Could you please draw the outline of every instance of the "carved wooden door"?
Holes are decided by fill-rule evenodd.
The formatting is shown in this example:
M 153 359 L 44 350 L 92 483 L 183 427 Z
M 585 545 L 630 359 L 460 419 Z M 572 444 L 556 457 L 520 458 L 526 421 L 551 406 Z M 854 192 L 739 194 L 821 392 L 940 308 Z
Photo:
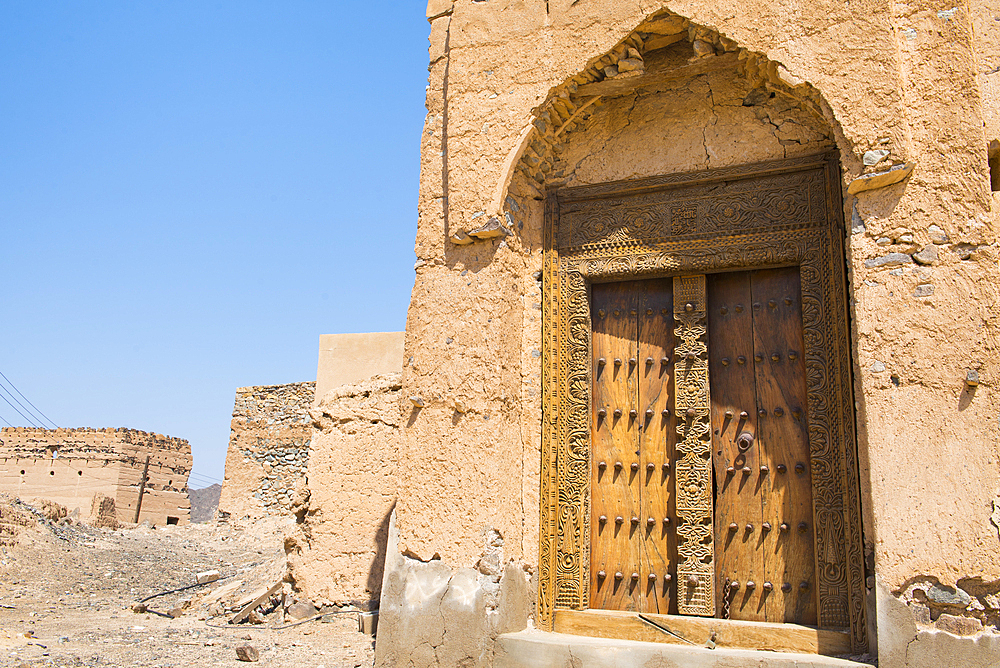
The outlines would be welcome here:
M 718 616 L 736 619 L 816 624 L 812 514 L 799 268 L 789 268 L 593 285 L 592 294 L 593 351 L 590 608 Z
M 708 276 L 708 347 L 715 488 L 715 555 L 717 579 L 717 609 L 729 618 L 815 625 L 817 621 L 815 588 L 810 458 L 806 420 L 806 390 L 799 268 L 791 268 L 720 274 Z
M 592 569 L 590 607 L 669 613 L 675 576 L 673 528 L 672 465 L 674 440 L 671 410 L 673 403 L 673 320 L 671 279 L 594 285 L 592 290 L 594 399 L 592 489 L 593 530 L 591 534 Z

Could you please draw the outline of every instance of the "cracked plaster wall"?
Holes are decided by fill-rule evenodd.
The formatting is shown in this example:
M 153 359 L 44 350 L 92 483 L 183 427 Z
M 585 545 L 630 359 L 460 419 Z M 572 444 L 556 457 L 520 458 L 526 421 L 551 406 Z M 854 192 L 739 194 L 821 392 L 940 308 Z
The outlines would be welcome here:
M 740 0 L 661 2 L 633 0 L 430 0 L 430 63 L 418 214 L 416 277 L 408 319 L 402 394 L 422 405 L 405 406 L 400 452 L 399 551 L 422 561 L 438 557 L 452 568 L 472 567 L 482 555 L 483 538 L 493 529 L 505 536 L 505 555 L 532 568 L 537 560 L 541 351 L 540 292 L 542 200 L 546 187 L 720 166 L 808 153 L 833 145 L 841 151 L 848 257 L 865 538 L 870 566 L 899 597 L 910 578 L 927 575 L 948 588 L 964 578 L 1000 579 L 998 528 L 989 520 L 1000 489 L 1000 406 L 995 389 L 998 370 L 998 199 L 989 189 L 986 146 L 997 129 L 996 60 L 1000 11 L 995 0 L 960 6 L 941 2 L 819 1 L 795 6 Z M 665 8 L 784 68 L 792 94 L 742 105 L 753 90 L 733 72 L 721 72 L 684 82 L 668 95 L 619 97 L 594 106 L 590 119 L 567 134 L 553 172 L 534 183 L 516 177 L 502 199 L 502 218 L 511 235 L 458 246 L 448 236 L 485 221 L 506 168 L 548 93 L 613 48 L 650 15 Z M 879 189 L 847 194 L 854 178 L 905 163 L 917 165 L 908 180 Z M 822 114 L 795 100 L 805 90 L 822 96 Z M 979 386 L 965 383 L 974 370 Z
M 389 527 L 389 547 L 386 557 L 376 656 L 376 667 L 458 666 L 464 668 L 491 665 L 497 636 L 526 629 L 535 594 L 535 585 L 526 571 L 504 555 L 504 539 L 494 530 L 486 533 L 481 557 L 473 568 L 454 568 L 438 560 L 423 562 L 400 554 L 397 545 L 398 535 L 393 514 Z
M 377 609 L 382 585 L 389 517 L 396 495 L 397 444 L 400 412 L 400 374 L 374 375 L 359 383 L 337 387 L 328 391 L 317 406 L 311 410 L 311 444 L 305 483 L 292 510 L 296 517 L 296 527 L 287 533 L 284 544 L 288 562 L 289 576 L 301 598 L 309 599 L 318 606 L 351 604 L 362 609 Z
M 670 90 L 654 94 L 634 94 L 609 100 L 589 123 L 569 134 L 558 166 L 567 174 L 566 185 L 578 185 L 719 168 L 818 153 L 834 147 L 830 133 L 823 123 L 794 100 L 786 97 L 770 97 L 767 91 L 752 88 L 744 79 L 735 79 L 728 70 L 691 79 Z

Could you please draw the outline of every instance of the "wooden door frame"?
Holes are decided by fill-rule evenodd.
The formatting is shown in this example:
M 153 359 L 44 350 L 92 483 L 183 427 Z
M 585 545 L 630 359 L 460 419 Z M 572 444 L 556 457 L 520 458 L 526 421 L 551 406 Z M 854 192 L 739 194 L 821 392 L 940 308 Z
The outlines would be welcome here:
M 800 266 L 808 405 L 807 410 L 812 484 L 819 627 L 850 630 L 854 651 L 867 651 L 867 634 L 861 515 L 843 242 L 844 230 L 838 154 L 830 152 L 815 156 L 716 170 L 561 189 L 547 194 L 543 246 L 543 370 L 539 577 L 536 622 L 541 629 L 552 630 L 555 609 L 585 610 L 589 599 L 591 371 L 590 287 L 592 283 L 789 266 Z

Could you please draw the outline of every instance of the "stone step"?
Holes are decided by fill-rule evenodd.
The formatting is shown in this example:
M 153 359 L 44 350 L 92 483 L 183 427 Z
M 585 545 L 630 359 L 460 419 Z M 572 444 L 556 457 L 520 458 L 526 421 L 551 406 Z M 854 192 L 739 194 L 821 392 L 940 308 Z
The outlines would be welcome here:
M 868 664 L 819 655 L 732 649 L 710 649 L 692 646 L 597 638 L 529 630 L 498 636 L 493 668 L 770 668 L 871 668 Z

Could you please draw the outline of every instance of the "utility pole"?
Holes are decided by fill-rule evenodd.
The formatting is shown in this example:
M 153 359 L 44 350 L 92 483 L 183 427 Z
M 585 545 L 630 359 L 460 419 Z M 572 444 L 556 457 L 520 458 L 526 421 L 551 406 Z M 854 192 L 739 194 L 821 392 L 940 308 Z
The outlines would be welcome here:
M 146 455 L 145 463 L 140 483 L 135 515 L 134 523 L 138 524 L 139 520 L 140 512 L 146 483 L 150 459 L 150 455 Z

